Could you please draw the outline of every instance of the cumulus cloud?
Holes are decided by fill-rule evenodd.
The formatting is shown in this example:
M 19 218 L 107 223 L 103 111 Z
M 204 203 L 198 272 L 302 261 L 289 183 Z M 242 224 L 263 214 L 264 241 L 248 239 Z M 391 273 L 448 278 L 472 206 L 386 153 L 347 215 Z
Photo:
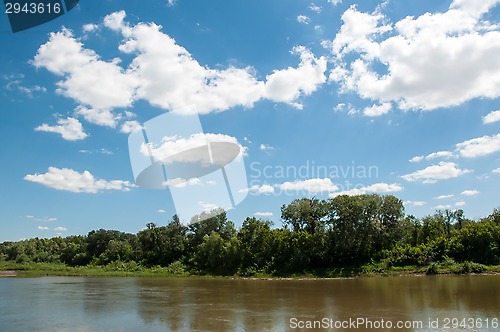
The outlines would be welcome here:
M 484 124 L 488 124 L 500 121 L 500 110 L 496 110 L 488 114 L 484 117 L 483 118 L 483 122 Z
M 67 29 L 50 34 L 49 41 L 39 48 L 32 63 L 38 68 L 44 68 L 63 78 L 58 84 L 58 92 L 94 109 L 111 109 L 117 107 L 126 107 L 132 105 L 134 92 L 137 82 L 136 76 L 130 71 L 125 71 L 119 65 L 120 59 L 115 59 L 108 61 L 104 61 L 92 50 L 84 48 L 82 43 Z
M 172 187 L 181 188 L 189 186 L 201 185 L 201 180 L 198 178 L 182 179 L 184 178 L 176 178 L 174 179 L 168 180 L 163 183 L 164 186 L 168 187 Z
M 416 181 L 421 181 L 424 183 L 434 183 L 440 180 L 443 180 L 453 178 L 472 172 L 472 171 L 467 169 L 463 170 L 458 168 L 458 165 L 452 162 L 441 162 L 437 165 L 433 165 L 429 166 L 424 169 L 402 176 L 402 178 L 406 180 L 411 182 Z
M 413 158 L 409 160 L 409 162 L 416 163 L 420 162 L 420 161 L 424 160 L 425 157 L 423 156 L 417 156 L 413 157 Z
M 83 116 L 84 119 L 91 123 L 102 126 L 106 126 L 114 128 L 116 127 L 118 121 L 121 117 L 120 115 L 116 115 L 111 111 L 107 109 L 92 108 L 88 108 L 83 106 L 76 107 L 75 114 L 78 115 Z
M 329 0 L 327 1 L 335 6 L 343 2 L 341 1 L 343 0 Z
M 142 126 L 138 121 L 132 120 L 128 121 L 125 121 L 122 125 L 120 130 L 123 134 L 124 133 L 128 134 L 136 130 L 138 130 L 142 129 Z
M 453 152 L 449 151 L 438 151 L 440 152 L 435 152 L 428 155 L 424 157 L 425 156 L 416 156 L 409 160 L 409 161 L 413 163 L 417 163 L 425 159 L 426 160 L 430 160 L 439 158 L 443 158 L 447 159 L 453 157 Z
M 500 151 L 500 134 L 490 136 L 485 136 L 465 141 L 456 145 L 457 151 L 461 157 L 468 158 L 474 158 L 483 156 L 491 154 Z
M 332 198 L 341 195 L 346 195 L 353 196 L 366 194 L 371 193 L 381 193 L 398 192 L 403 190 L 404 188 L 400 185 L 396 183 L 391 184 L 383 183 L 377 183 L 372 185 L 359 188 L 355 188 L 339 192 L 331 193 L 329 196 Z
M 500 174 L 500 168 L 497 168 L 491 171 L 493 172 L 491 173 Z
M 466 205 L 466 202 L 464 201 L 459 201 L 455 203 L 456 208 L 457 207 L 461 207 Z
M 264 151 L 269 150 L 273 150 L 274 148 L 272 146 L 265 144 L 261 144 L 259 147 L 259 149 Z
M 450 209 L 451 207 L 451 205 L 447 204 L 449 205 L 438 205 L 432 208 L 432 209 L 441 210 Z
M 258 80 L 254 67 L 237 68 L 233 66 L 220 69 L 214 69 L 200 63 L 183 47 L 177 44 L 173 38 L 161 31 L 161 27 L 153 23 L 139 23 L 131 26 L 125 19 L 127 14 L 120 10 L 105 17 L 101 26 L 120 33 L 124 40 L 117 47 L 127 58 L 133 57 L 128 66 L 123 66 L 121 58 L 103 59 L 93 50 L 85 47 L 81 39 L 65 28 L 59 32 L 51 33 L 48 41 L 40 46 L 32 62 L 36 68 L 44 68 L 62 78 L 57 84 L 57 92 L 76 101 L 79 105 L 76 114 L 95 124 L 116 128 L 122 117 L 113 113 L 115 109 L 131 107 L 137 100 L 144 100 L 155 106 L 171 111 L 189 112 L 195 109 L 200 114 L 225 111 L 236 106 L 253 107 L 254 103 L 263 99 L 287 103 L 297 108 L 301 108 L 300 98 L 310 94 L 326 81 L 326 57 L 317 58 L 308 48 L 300 46 L 294 48 L 293 53 L 299 55 L 300 61 L 298 66 L 274 71 L 267 76 L 267 80 Z M 126 122 L 121 126 L 123 133 L 131 130 L 136 123 Z M 94 26 L 85 25 L 84 31 L 94 30 Z M 194 108 L 184 108 L 185 105 L 194 105 Z
M 426 160 L 430 160 L 438 158 L 451 158 L 453 155 L 453 153 L 449 151 L 440 151 L 438 152 L 432 153 L 426 156 L 425 158 Z
M 57 122 L 58 125 L 54 126 L 51 126 L 47 124 L 43 124 L 35 128 L 34 130 L 37 131 L 47 132 L 60 134 L 63 139 L 71 141 L 81 140 L 85 139 L 88 135 L 84 131 L 82 124 L 78 120 L 74 118 L 69 117 L 66 119 L 58 119 Z
M 83 32 L 92 32 L 96 30 L 98 30 L 99 26 L 96 24 L 84 24 L 82 27 Z
M 392 108 L 392 107 L 391 103 L 385 103 L 378 105 L 374 105 L 370 107 L 365 108 L 363 112 L 364 115 L 370 117 L 376 117 L 389 113 Z
M 298 180 L 291 182 L 286 182 L 282 184 L 277 184 L 276 187 L 284 191 L 304 191 L 309 193 L 313 193 L 332 192 L 338 190 L 338 187 L 332 183 L 331 179 L 327 178 L 319 179 L 321 178 L 314 178 L 316 179 Z
M 49 167 L 47 173 L 37 174 L 29 174 L 24 177 L 25 180 L 41 184 L 47 187 L 59 190 L 80 193 L 96 193 L 105 190 L 113 190 L 128 191 L 135 186 L 128 181 L 117 180 L 109 181 L 97 179 L 88 171 L 81 173 L 71 169 L 65 168 L 60 169 L 55 167 Z
M 199 200 L 198 205 L 202 208 L 203 212 L 212 212 L 212 211 L 220 209 L 220 208 L 217 204 L 209 203 L 201 201 L 200 202 Z
M 500 151 L 500 134 L 489 136 L 484 136 L 472 139 L 456 144 L 456 147 L 454 151 L 441 151 L 432 153 L 426 156 L 416 156 L 409 160 L 410 162 L 415 163 L 425 160 L 431 160 L 439 158 L 449 159 L 453 157 L 458 158 L 460 157 L 465 158 L 476 158 L 492 154 Z
M 308 25 L 310 21 L 310 18 L 308 16 L 304 15 L 300 15 L 298 16 L 297 17 L 297 22 Z
M 274 189 L 275 190 L 273 186 L 266 184 L 262 185 L 254 185 L 249 188 L 239 190 L 239 193 L 252 192 L 258 194 L 267 194 L 274 193 Z
M 497 98 L 500 94 L 500 45 L 500 33 L 497 26 L 487 21 L 485 15 L 499 2 L 495 0 L 485 1 L 455 0 L 446 12 L 426 13 L 416 17 L 408 16 L 395 23 L 390 22 L 379 7 L 374 13 L 365 13 L 352 6 L 342 14 L 343 24 L 334 39 L 323 43 L 336 58 L 335 66 L 330 74 L 330 80 L 340 83 L 342 92 L 354 92 L 363 98 L 383 102 L 396 102 L 401 109 L 433 110 L 437 108 L 455 106 L 475 98 Z M 383 71 L 375 70 L 381 65 L 385 67 Z
M 254 213 L 255 216 L 262 217 L 269 217 L 273 216 L 273 213 L 271 212 L 258 212 Z
M 326 61 L 324 57 L 317 59 L 306 47 L 295 47 L 294 52 L 300 56 L 301 61 L 298 68 L 290 68 L 280 71 L 276 71 L 267 77 L 268 83 L 256 79 L 253 68 L 236 68 L 231 66 L 226 69 L 217 70 L 200 65 L 185 48 L 179 45 L 169 36 L 161 32 L 160 27 L 152 23 L 148 24 L 142 23 L 132 26 L 124 21 L 125 15 L 123 11 L 107 16 L 104 21 L 104 25 L 122 33 L 126 41 L 118 48 L 123 52 L 136 55 L 132 63 L 135 73 L 139 78 L 139 84 L 137 90 L 137 97 L 148 100 L 152 104 L 171 110 L 176 110 L 188 104 L 195 104 L 198 113 L 202 114 L 226 110 L 235 106 L 252 107 L 254 103 L 263 98 L 294 104 L 301 95 L 307 95 L 314 91 L 318 85 L 325 82 Z M 291 79 L 299 73 L 301 83 Z M 281 77 L 290 79 L 286 82 L 282 82 Z
M 289 67 L 286 69 L 276 70 L 271 74 L 266 77 L 267 81 L 265 85 L 266 93 L 266 97 L 272 101 L 288 103 L 301 110 L 302 105 L 296 101 L 302 95 L 309 95 L 318 89 L 319 86 L 326 82 L 325 72 L 327 68 L 327 59 L 324 57 L 316 58 L 312 52 L 303 46 L 298 46 L 293 49 L 294 53 L 300 56 L 301 62 L 297 68 Z
M 461 195 L 468 196 L 475 196 L 479 194 L 479 191 L 477 190 L 466 190 L 462 192 L 461 191 Z
M 49 230 L 49 227 L 43 226 L 38 226 L 38 230 L 45 231 Z
M 436 199 L 441 200 L 441 199 L 445 199 L 454 197 L 454 195 L 452 194 L 448 194 L 450 195 L 441 195 L 436 197 Z
M 319 14 L 319 12 L 320 14 L 322 9 L 321 6 L 319 6 L 313 3 L 311 3 L 311 6 L 310 4 L 309 9 Z
M 58 227 L 54 228 L 54 231 L 59 232 L 64 232 L 68 230 L 67 228 L 61 227 Z
M 412 206 L 417 207 L 422 206 L 428 203 L 424 202 L 425 201 L 405 201 L 404 204 L 406 206 Z

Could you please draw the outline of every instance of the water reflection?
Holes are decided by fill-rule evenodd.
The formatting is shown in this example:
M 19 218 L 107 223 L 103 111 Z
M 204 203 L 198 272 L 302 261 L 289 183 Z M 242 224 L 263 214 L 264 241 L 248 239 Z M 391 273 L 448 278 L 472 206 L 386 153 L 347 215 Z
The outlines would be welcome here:
M 290 330 L 290 319 L 294 317 L 300 321 L 311 321 L 329 318 L 338 321 L 360 318 L 375 320 L 407 321 L 422 320 L 424 328 L 418 331 L 437 331 L 427 327 L 429 319 L 449 317 L 500 318 L 500 276 L 438 276 L 426 277 L 365 278 L 328 280 L 241 280 L 186 278 L 66 278 L 56 277 L 21 279 L 0 279 L 0 331 L 23 330 L 54 331 L 100 331 L 107 330 L 134 331 L 138 330 L 181 331 L 283 331 Z M 400 331 L 414 331 L 409 328 Z

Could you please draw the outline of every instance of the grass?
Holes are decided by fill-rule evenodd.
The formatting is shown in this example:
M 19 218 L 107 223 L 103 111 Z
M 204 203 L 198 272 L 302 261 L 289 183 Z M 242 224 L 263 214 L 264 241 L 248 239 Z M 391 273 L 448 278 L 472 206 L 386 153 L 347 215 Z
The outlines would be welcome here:
M 89 266 L 73 267 L 60 263 L 20 263 L 0 260 L 0 270 L 15 270 L 20 277 L 43 276 L 98 276 L 121 277 L 184 277 L 191 276 L 213 278 L 241 278 L 241 275 L 220 276 L 207 274 L 190 273 L 181 262 L 175 262 L 166 267 L 155 266 L 151 267 L 144 267 L 134 262 L 114 262 L 104 266 Z M 282 273 L 278 274 L 256 273 L 245 277 L 260 279 L 281 278 L 304 279 L 329 278 L 365 277 L 376 276 L 426 275 L 447 274 L 479 274 L 483 273 L 492 274 L 500 274 L 500 266 L 488 266 L 471 262 L 458 263 L 452 260 L 447 260 L 439 263 L 434 263 L 424 266 L 388 266 L 382 262 L 367 264 L 362 266 L 344 267 L 316 270 L 304 273 Z

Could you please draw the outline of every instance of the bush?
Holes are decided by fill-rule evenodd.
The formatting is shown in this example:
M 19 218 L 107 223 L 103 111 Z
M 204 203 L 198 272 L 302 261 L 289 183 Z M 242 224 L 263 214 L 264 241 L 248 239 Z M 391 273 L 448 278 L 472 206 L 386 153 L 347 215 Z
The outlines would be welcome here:
M 466 261 L 461 264 L 461 273 L 481 273 L 485 272 L 487 268 L 483 265 L 481 264 L 468 261 Z
M 166 273 L 170 274 L 171 275 L 188 275 L 187 268 L 182 262 L 178 261 L 174 261 L 165 268 Z
M 426 274 L 430 275 L 434 275 L 438 274 L 439 266 L 439 264 L 434 262 L 433 262 L 427 267 L 426 272 Z

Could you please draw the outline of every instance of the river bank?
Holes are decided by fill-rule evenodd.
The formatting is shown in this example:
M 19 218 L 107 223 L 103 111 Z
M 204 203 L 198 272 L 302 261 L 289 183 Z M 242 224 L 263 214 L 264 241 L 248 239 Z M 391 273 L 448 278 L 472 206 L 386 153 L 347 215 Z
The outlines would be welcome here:
M 486 275 L 491 274 L 500 275 L 500 266 L 488 266 L 470 262 L 456 263 L 449 265 L 434 263 L 424 266 L 386 267 L 371 264 L 355 267 L 342 267 L 313 271 L 301 274 L 295 274 L 277 273 L 273 274 L 257 273 L 250 275 L 240 275 L 236 274 L 222 276 L 188 272 L 182 266 L 154 267 L 145 267 L 138 265 L 116 264 L 105 266 L 91 266 L 73 267 L 62 264 L 38 263 L 20 263 L 0 261 L 0 277 L 57 276 L 99 276 L 122 277 L 189 277 L 263 280 L 282 279 L 305 280 L 387 276 L 385 277 L 404 276 L 449 275 L 482 274 Z
M 0 277 L 16 277 L 17 275 L 16 271 L 10 271 L 6 270 L 8 271 L 0 271 Z

